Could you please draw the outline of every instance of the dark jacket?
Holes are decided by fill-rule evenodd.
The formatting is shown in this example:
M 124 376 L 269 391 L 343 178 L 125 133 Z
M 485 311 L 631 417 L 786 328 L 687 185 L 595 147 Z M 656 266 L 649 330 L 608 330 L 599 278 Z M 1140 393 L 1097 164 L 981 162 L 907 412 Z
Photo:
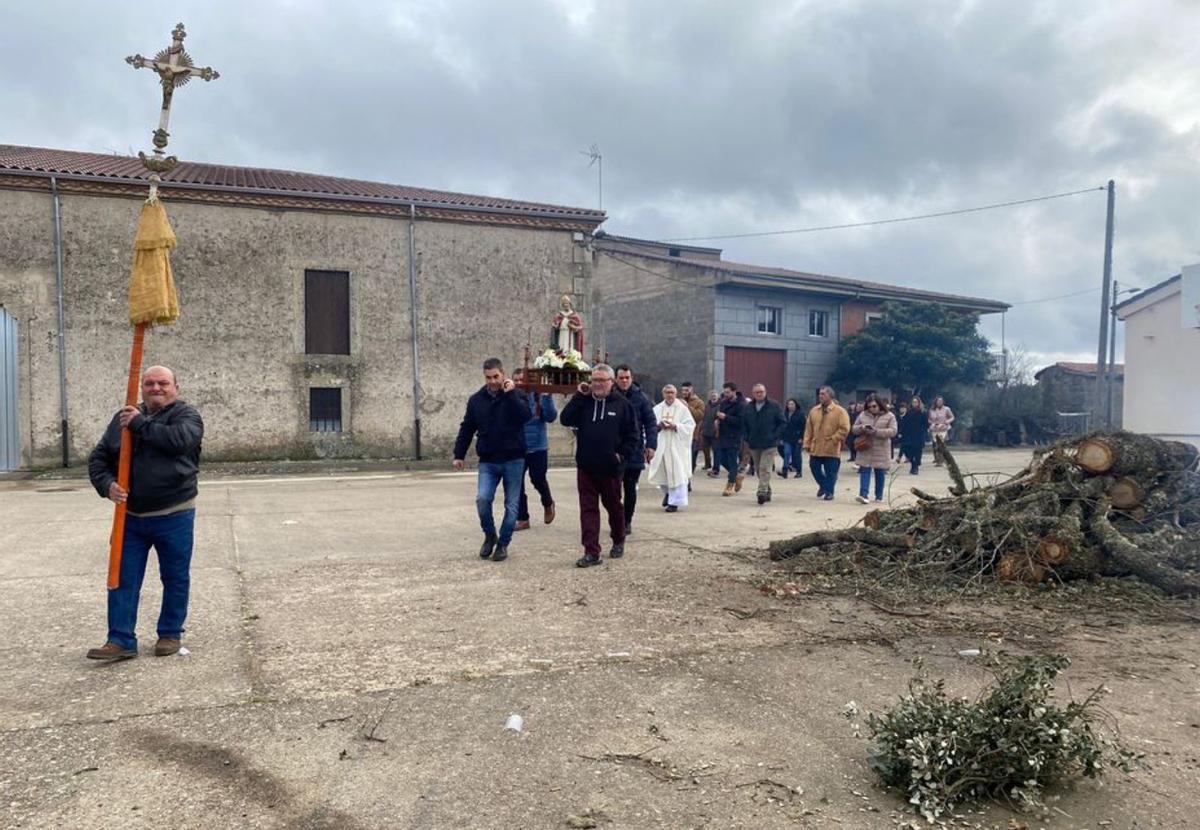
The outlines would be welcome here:
M 725 414 L 725 419 L 718 421 L 719 431 L 715 445 L 719 448 L 732 448 L 740 450 L 742 441 L 745 436 L 745 402 L 739 391 L 730 401 L 723 394 L 718 406 L 718 412 Z
M 910 408 L 900 420 L 899 425 L 899 440 L 902 447 L 918 447 L 923 446 L 928 425 L 928 411 L 923 408 L 919 410 Z
M 501 463 L 524 458 L 525 454 L 524 426 L 531 416 L 524 391 L 519 389 L 491 395 L 484 385 L 468 399 L 464 418 L 461 423 L 454 449 L 454 459 L 464 459 L 473 437 L 477 436 L 476 451 L 480 461 L 487 463 Z
M 806 416 L 805 412 L 800 408 L 789 417 L 787 415 L 787 424 L 783 431 L 782 440 L 786 443 L 793 444 L 797 444 L 802 441 L 805 428 Z
M 750 449 L 762 449 L 775 448 L 787 424 L 787 420 L 779 403 L 766 398 L 760 410 L 757 406 L 757 401 L 747 404 L 745 411 L 746 439 Z
M 151 416 L 144 402 L 138 407 L 142 414 L 131 421 L 132 449 L 131 469 L 127 508 L 134 513 L 147 513 L 166 509 L 194 498 L 198 493 L 197 478 L 204 427 L 200 414 L 184 401 L 178 399 Z M 116 479 L 121 439 L 119 412 L 110 422 L 103 436 L 89 456 L 88 467 L 90 481 L 101 497 L 107 498 L 110 486 Z
M 526 453 L 530 453 L 548 450 L 548 438 L 546 425 L 555 422 L 558 412 L 552 395 L 545 394 L 541 395 L 540 414 L 537 410 L 537 403 L 533 392 L 528 392 L 526 402 L 531 414 L 530 419 L 524 426 L 524 434 L 526 449 Z
M 645 459 L 644 452 L 645 448 L 657 449 L 657 420 L 653 412 L 653 406 L 638 384 L 633 383 L 627 392 L 616 388 L 614 392 L 624 396 L 631 405 L 635 419 L 635 430 L 637 441 L 637 446 L 626 462 L 626 466 L 631 469 L 641 469 L 645 467 Z
M 701 426 L 701 435 L 710 439 L 716 437 L 716 421 L 715 417 L 721 401 L 715 402 L 705 401 L 705 410 Z
M 577 429 L 575 462 L 580 470 L 605 475 L 621 475 L 626 462 L 637 453 L 636 420 L 633 407 L 626 398 L 618 393 L 611 393 L 607 398 L 598 399 L 591 395 L 583 395 L 577 392 L 566 404 L 559 416 L 560 424 Z

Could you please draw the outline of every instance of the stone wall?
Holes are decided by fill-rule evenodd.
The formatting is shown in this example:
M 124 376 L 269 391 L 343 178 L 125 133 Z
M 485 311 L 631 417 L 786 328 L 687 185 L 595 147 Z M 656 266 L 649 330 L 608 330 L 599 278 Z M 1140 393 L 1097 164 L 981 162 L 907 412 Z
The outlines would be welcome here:
M 147 333 L 145 364 L 164 363 L 178 370 L 184 399 L 199 407 L 206 421 L 206 458 L 411 457 L 415 449 L 407 220 L 387 217 L 176 202 L 166 187 L 162 194 L 180 242 L 172 258 L 183 311 L 179 323 Z M 570 231 L 418 220 L 415 226 L 419 295 L 418 302 L 423 456 L 448 458 L 466 397 L 481 385 L 481 360 L 494 355 L 515 367 L 531 334 L 535 345 L 549 338 L 550 318 L 562 293 L 575 293 L 585 305 L 589 272 Z M 62 208 L 70 450 L 75 461 L 85 458 L 123 397 L 132 332 L 127 321 L 127 285 L 140 199 L 64 193 Z M 0 301 L 21 321 L 22 339 L 20 395 L 26 466 L 55 465 L 61 457 L 52 206 L 50 194 L 0 189 Z M 304 269 L 349 271 L 351 355 L 304 355 Z M 343 389 L 343 432 L 312 433 L 308 424 L 308 388 L 333 385 Z

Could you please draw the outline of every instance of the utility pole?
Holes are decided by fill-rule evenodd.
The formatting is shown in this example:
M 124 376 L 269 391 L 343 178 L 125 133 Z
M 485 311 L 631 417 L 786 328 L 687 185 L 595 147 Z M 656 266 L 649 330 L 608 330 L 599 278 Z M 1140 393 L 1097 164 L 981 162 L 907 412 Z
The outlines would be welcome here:
M 1095 406 L 1093 410 L 1098 421 L 1104 410 L 1102 394 L 1107 380 L 1107 351 L 1109 335 L 1109 320 L 1111 309 L 1113 235 L 1114 231 L 1115 186 L 1113 179 L 1107 182 L 1107 211 L 1103 273 L 1103 283 L 1101 297 L 1101 309 L 1098 354 L 1096 365 Z
M 1115 347 L 1117 322 L 1116 309 L 1119 293 L 1119 284 L 1117 280 L 1113 280 L 1110 307 L 1109 354 L 1106 375 L 1106 400 L 1105 421 L 1106 429 L 1111 430 L 1113 426 L 1113 414 L 1115 375 Z

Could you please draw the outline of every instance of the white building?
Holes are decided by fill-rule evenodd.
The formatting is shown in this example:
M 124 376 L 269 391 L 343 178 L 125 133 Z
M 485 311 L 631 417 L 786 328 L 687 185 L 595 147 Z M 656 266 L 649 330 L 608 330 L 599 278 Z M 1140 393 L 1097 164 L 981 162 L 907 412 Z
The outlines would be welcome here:
M 1124 428 L 1166 439 L 1187 441 L 1200 448 L 1200 264 L 1183 268 L 1181 273 L 1131 297 L 1115 306 L 1117 317 L 1125 323 L 1125 367 Z

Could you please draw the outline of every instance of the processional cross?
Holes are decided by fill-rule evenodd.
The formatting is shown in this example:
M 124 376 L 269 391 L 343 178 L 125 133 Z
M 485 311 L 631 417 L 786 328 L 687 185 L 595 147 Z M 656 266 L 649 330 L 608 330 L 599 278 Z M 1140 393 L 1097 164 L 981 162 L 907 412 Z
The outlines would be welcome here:
M 150 68 L 160 77 L 163 93 L 159 125 L 153 133 L 154 157 L 149 157 L 143 152 L 138 152 L 143 165 L 154 174 L 151 178 L 151 195 L 155 195 L 159 178 L 157 174 L 170 171 L 178 162 L 177 156 L 163 156 L 169 140 L 168 126 L 173 93 L 176 88 L 186 84 L 193 76 L 209 81 L 219 78 L 219 73 L 211 67 L 196 67 L 183 46 L 186 33 L 183 23 L 179 23 L 172 32 L 172 42 L 169 47 L 158 52 L 151 60 L 137 53 L 124 59 L 135 68 Z

